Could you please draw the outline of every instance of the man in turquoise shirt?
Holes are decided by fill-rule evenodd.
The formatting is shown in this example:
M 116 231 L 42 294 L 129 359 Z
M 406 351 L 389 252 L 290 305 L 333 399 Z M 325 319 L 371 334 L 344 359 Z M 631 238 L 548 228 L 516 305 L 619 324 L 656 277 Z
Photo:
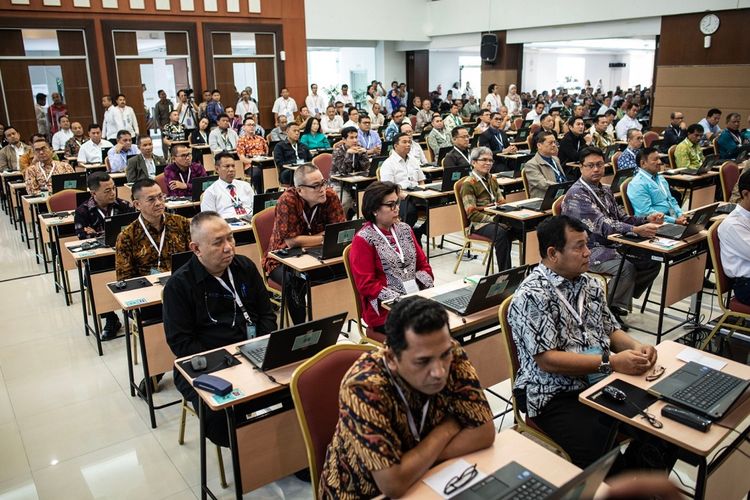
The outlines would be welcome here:
M 664 221 L 669 223 L 688 224 L 679 205 L 671 193 L 667 181 L 659 173 L 662 166 L 658 150 L 653 147 L 641 149 L 636 156 L 637 163 L 640 167 L 627 188 L 627 195 L 631 203 L 635 216 L 647 216 L 656 212 L 664 214 Z

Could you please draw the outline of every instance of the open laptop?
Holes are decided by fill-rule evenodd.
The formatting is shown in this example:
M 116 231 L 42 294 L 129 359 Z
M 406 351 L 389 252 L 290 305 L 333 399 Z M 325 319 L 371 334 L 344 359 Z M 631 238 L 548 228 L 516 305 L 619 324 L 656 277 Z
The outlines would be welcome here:
M 750 144 L 746 144 L 738 148 L 736 159 L 735 162 L 739 163 L 743 162 L 748 159 L 748 156 L 750 156 Z
M 442 161 L 447 154 L 451 151 L 453 150 L 453 146 L 449 146 L 445 147 L 441 147 L 438 152 L 437 161 L 437 165 L 441 166 L 442 165 Z
M 138 212 L 130 212 L 126 213 L 113 215 L 105 219 L 104 228 L 104 244 L 108 247 L 115 248 L 117 239 L 122 230 L 133 222 L 138 218 L 139 214 Z
M 301 361 L 313 356 L 322 350 L 336 343 L 344 325 L 347 312 L 278 330 L 273 332 L 259 340 L 242 345 L 238 349 L 252 364 L 261 370 L 265 371 Z
M 685 407 L 713 419 L 720 419 L 750 385 L 750 380 L 745 380 L 705 366 L 695 362 L 688 362 L 684 366 L 649 388 L 648 392 L 656 396 Z
M 668 223 L 661 225 L 656 232 L 656 236 L 677 240 L 682 240 L 697 233 L 706 228 L 706 224 L 713 215 L 719 203 L 715 203 L 701 208 L 693 212 L 687 225 L 685 226 L 677 224 Z
M 443 171 L 442 180 L 439 182 L 431 183 L 424 186 L 425 190 L 431 190 L 441 192 L 452 192 L 455 183 L 463 177 L 468 176 L 470 172 L 470 166 L 456 166 L 454 167 L 445 167 Z
M 628 168 L 630 169 L 625 169 L 617 170 L 610 186 L 612 193 L 616 193 L 620 192 L 621 187 L 624 181 L 634 175 L 636 169 Z
M 260 194 L 255 194 L 253 198 L 253 216 L 257 214 L 267 208 L 275 206 L 279 197 L 283 194 L 283 191 L 279 191 L 275 192 L 272 192 Z
M 689 168 L 677 169 L 669 170 L 668 173 L 672 174 L 695 175 L 702 175 L 708 172 L 715 163 L 722 161 L 715 155 L 706 155 L 702 164 L 698 169 Z
M 529 128 L 522 128 L 517 131 L 516 135 L 512 139 L 513 142 L 524 142 L 527 140 L 530 131 Z
M 563 196 L 574 183 L 571 181 L 554 184 L 548 187 L 542 200 L 536 200 L 518 204 L 516 205 L 519 207 L 537 211 L 544 212 L 551 209 L 554 202 L 559 196 Z
M 216 175 L 211 176 L 198 177 L 191 180 L 192 190 L 192 202 L 200 201 L 202 195 L 204 191 L 210 187 L 219 177 Z
M 54 194 L 65 189 L 72 189 L 82 191 L 87 191 L 86 178 L 86 172 L 76 172 L 72 173 L 51 175 L 51 189 Z
M 559 488 L 556 487 L 516 462 L 511 462 L 480 481 L 453 498 L 459 500 L 507 500 L 519 498 L 528 498 L 552 500 L 566 500 L 589 499 L 594 498 L 596 492 L 603 482 L 619 454 L 619 447 L 615 447 Z
M 185 251 L 171 254 L 171 272 L 173 273 L 181 267 L 189 262 L 192 257 L 193 253 L 192 251 Z
M 334 258 L 341 257 L 346 246 L 350 244 L 358 230 L 362 227 L 364 221 L 362 218 L 348 221 L 326 225 L 324 233 L 324 241 L 322 247 L 314 247 L 304 248 L 305 252 L 321 260 L 325 260 Z
M 460 315 L 466 315 L 498 305 L 515 291 L 526 275 L 528 266 L 521 266 L 481 278 L 476 286 L 469 286 L 431 297 L 431 299 Z

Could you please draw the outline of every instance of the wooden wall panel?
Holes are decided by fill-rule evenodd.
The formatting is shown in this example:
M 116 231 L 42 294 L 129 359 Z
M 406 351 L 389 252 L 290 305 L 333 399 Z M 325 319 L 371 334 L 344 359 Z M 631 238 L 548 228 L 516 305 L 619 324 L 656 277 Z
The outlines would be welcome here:
M 144 109 L 143 95 L 141 85 L 141 81 L 140 64 L 152 64 L 152 59 L 127 59 L 117 61 L 117 69 L 119 77 L 119 86 L 120 92 L 126 96 L 127 104 L 133 108 L 137 118 L 140 134 L 146 133 L 146 125 Z
M 166 49 L 167 55 L 187 55 L 189 52 L 187 34 L 183 32 L 166 32 L 165 35 Z
M 264 96 L 259 103 L 259 108 L 261 125 L 267 129 L 273 125 L 273 120 L 272 107 L 275 100 L 276 92 L 276 86 L 273 61 L 268 59 L 256 59 L 256 65 L 257 83 L 258 87 L 257 91 L 259 95 Z M 301 101 L 297 101 L 299 106 Z
M 59 61 L 48 61 L 48 63 L 57 63 L 61 65 L 63 80 L 65 87 L 65 101 L 68 107 L 71 120 L 81 122 L 86 131 L 88 124 L 95 122 L 94 121 L 91 108 L 91 91 L 87 76 L 85 61 L 81 60 L 63 60 Z
M 231 41 L 231 37 L 230 33 L 212 33 L 213 53 L 215 55 L 232 55 Z
M 491 83 L 497 83 L 501 88 L 501 94 L 503 97 L 507 94 L 508 88 L 510 84 L 515 84 L 520 87 L 520 71 L 516 69 L 485 69 L 483 65 L 481 72 L 481 89 L 474 91 L 479 93 L 483 96 L 487 94 L 487 89 Z
M 25 52 L 21 30 L 2 30 L 3 41 L 0 44 L 0 56 L 25 56 Z
M 57 30 L 57 35 L 59 50 L 61 56 L 84 56 L 87 54 L 82 31 Z
M 750 39 L 747 35 L 747 28 L 750 24 L 750 8 L 713 12 L 720 18 L 720 26 L 718 30 L 712 37 L 711 48 L 704 49 L 704 36 L 699 29 L 699 22 L 706 13 L 701 13 L 662 17 L 660 44 L 657 65 L 663 66 L 689 64 L 701 65 L 747 64 L 750 59 Z
M 284 73 L 279 77 L 280 86 L 279 91 L 282 86 L 286 86 L 290 94 L 296 101 L 299 107 L 303 103 L 308 93 L 307 74 L 307 52 L 304 13 L 304 3 L 300 0 L 283 0 L 286 7 L 292 6 L 301 16 L 291 19 L 285 19 L 283 24 L 282 45 L 277 47 L 277 51 L 284 50 L 286 55 L 286 61 L 281 63 Z M 285 9 L 285 13 L 291 12 Z M 277 44 L 280 42 L 277 36 Z
M 419 96 L 423 98 L 429 95 L 429 50 L 416 50 L 414 51 L 407 51 L 406 56 L 406 84 L 410 94 L 414 96 Z
M 115 49 L 115 54 L 120 56 L 129 55 L 138 55 L 137 41 L 136 32 L 118 31 L 113 33 Z
M 34 103 L 28 69 L 28 63 L 16 60 L 5 60 L 0 62 L 0 75 L 2 76 L 7 109 L 13 125 L 19 132 L 22 138 L 28 139 L 30 135 L 37 132 Z M 3 122 L 6 117 L 2 116 Z

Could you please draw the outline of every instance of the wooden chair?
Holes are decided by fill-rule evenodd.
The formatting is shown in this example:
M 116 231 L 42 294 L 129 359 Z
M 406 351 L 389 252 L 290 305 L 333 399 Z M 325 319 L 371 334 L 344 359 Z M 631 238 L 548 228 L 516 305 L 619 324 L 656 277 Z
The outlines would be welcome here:
M 562 204 L 564 200 L 565 196 L 566 195 L 562 195 L 562 196 L 557 197 L 553 203 L 552 208 L 552 212 L 553 216 L 556 216 L 561 215 L 562 211 Z
M 75 189 L 64 189 L 53 194 L 47 199 L 46 203 L 48 212 L 56 212 L 74 210 L 77 208 L 77 194 L 83 192 Z
M 740 174 L 739 166 L 733 161 L 726 161 L 720 166 L 719 170 L 723 201 L 725 202 L 729 202 L 733 190 L 738 181 Z
M 522 117 L 517 117 L 513 119 L 512 126 L 513 130 L 519 130 L 522 126 L 524 121 Z
M 621 185 L 620 189 L 621 197 L 622 195 L 623 206 L 626 213 L 631 216 L 634 214 L 634 210 L 627 194 L 628 186 L 631 181 L 634 177 L 630 177 L 625 179 Z
M 349 258 L 351 250 L 351 243 L 343 250 L 343 259 L 348 278 L 354 297 L 354 301 L 356 306 L 357 320 L 357 328 L 362 341 L 367 343 L 371 343 L 379 346 L 383 344 L 386 336 L 363 324 L 362 317 L 361 295 L 360 297 L 351 269 L 351 266 Z
M 252 217 L 252 227 L 259 256 L 261 260 L 266 257 L 275 219 L 275 206 L 264 209 Z M 278 306 L 281 306 L 280 296 L 282 292 L 282 288 L 281 284 L 274 281 L 267 276 L 261 265 L 260 273 L 266 288 L 272 295 L 271 301 Z M 280 314 L 284 314 L 283 310 Z
M 614 172 L 615 170 L 616 172 L 619 168 L 619 160 L 623 152 L 619 151 L 615 153 L 614 153 L 611 160 Z
M 713 138 L 711 142 L 711 145 L 713 149 L 713 154 L 715 154 L 718 158 L 719 154 L 719 149 L 718 140 L 718 136 L 717 136 Z
M 312 161 L 313 165 L 317 166 L 323 176 L 325 180 L 329 180 L 332 167 L 332 153 L 323 153 L 316 156 Z
M 675 153 L 675 152 L 677 145 L 673 145 L 668 149 L 668 153 L 669 167 L 670 169 L 674 169 L 677 168 Z
M 743 321 L 750 322 L 750 306 L 746 305 L 731 297 L 730 282 L 724 271 L 720 253 L 721 244 L 718 232 L 719 227 L 722 221 L 718 221 L 709 226 L 707 238 L 708 246 L 711 259 L 716 276 L 716 294 L 719 298 L 718 302 L 723 314 L 699 348 L 704 351 L 712 339 L 721 328 L 725 328 L 729 330 L 728 340 L 735 331 L 750 333 L 750 327 L 742 325 Z M 727 321 L 730 317 L 736 321 Z
M 181 414 L 180 419 L 178 441 L 179 445 L 184 445 L 184 438 L 186 422 L 186 416 L 189 411 L 193 415 L 197 416 L 196 412 L 190 405 L 183 397 L 181 405 Z M 221 488 L 227 488 L 228 486 L 226 479 L 225 471 L 222 454 L 220 446 L 216 445 L 217 457 L 219 468 Z
M 457 256 L 457 260 L 454 269 L 454 274 L 456 274 L 460 263 L 464 254 L 467 250 L 473 250 L 479 253 L 484 253 L 483 266 L 493 249 L 491 239 L 476 233 L 471 233 L 471 228 L 460 193 L 462 184 L 468 178 L 466 177 L 461 179 L 454 184 L 454 192 L 461 222 L 462 230 L 463 244 L 461 249 Z M 476 244 L 485 245 L 485 248 L 475 246 Z M 491 272 L 494 273 L 494 262 L 492 262 L 492 268 Z
M 657 132 L 653 131 L 647 131 L 643 136 L 644 147 L 650 147 L 653 142 L 654 141 L 659 139 L 659 135 Z
M 530 194 L 530 190 L 527 177 L 526 170 L 522 168 L 521 172 L 521 176 L 523 184 L 524 191 L 527 199 L 531 198 Z
M 508 313 L 513 296 L 509 296 L 499 307 L 498 314 L 503 339 L 505 343 L 505 351 L 507 358 L 508 366 L 510 366 L 510 384 L 512 388 L 519 368 L 518 352 L 508 320 Z M 556 453 L 570 462 L 570 458 L 560 445 L 547 435 L 527 417 L 522 416 L 515 396 L 513 393 L 511 398 L 516 427 L 517 432 L 528 435 L 548 446 Z
M 375 349 L 375 346 L 363 344 L 339 344 L 327 348 L 303 363 L 294 372 L 289 383 L 295 410 L 306 447 L 313 493 L 313 498 L 318 499 L 318 488 L 321 470 L 324 463 L 328 446 L 331 441 L 338 421 L 339 411 L 339 388 L 344 375 L 362 354 Z
M 165 195 L 168 194 L 169 189 L 166 180 L 164 173 L 157 175 L 154 180 L 159 186 L 162 191 Z

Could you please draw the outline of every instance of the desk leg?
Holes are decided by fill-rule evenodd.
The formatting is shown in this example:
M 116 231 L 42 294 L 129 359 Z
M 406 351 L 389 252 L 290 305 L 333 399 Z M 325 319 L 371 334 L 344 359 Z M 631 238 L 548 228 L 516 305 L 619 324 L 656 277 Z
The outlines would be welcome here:
M 123 311 L 124 326 L 125 332 L 126 353 L 128 372 L 129 382 L 129 386 L 131 397 L 135 397 L 135 389 L 133 368 L 131 346 L 131 340 L 129 312 L 127 311 Z
M 206 449 L 206 438 L 205 434 L 206 430 L 205 417 L 206 408 L 202 398 L 198 397 L 198 404 L 199 422 L 200 436 L 199 440 L 200 446 L 200 467 L 201 489 L 201 499 L 206 500 L 208 488 L 207 485 Z
M 525 221 L 522 221 L 522 237 L 523 239 L 521 247 L 520 256 L 520 265 L 525 265 L 527 261 L 526 260 L 526 255 L 527 247 L 526 243 L 527 237 L 527 230 Z
M 621 258 L 621 261 L 616 274 L 613 280 L 613 285 L 610 289 L 611 293 L 614 293 L 614 290 L 616 290 L 618 284 L 621 277 L 621 275 L 626 257 L 626 255 L 622 254 L 620 254 Z M 609 302 L 609 300 L 607 297 L 607 301 Z
M 240 466 L 239 449 L 235 423 L 236 421 L 234 409 L 234 405 L 225 410 L 226 416 L 228 420 L 228 428 L 230 443 L 230 450 L 231 454 L 235 489 L 235 493 L 236 499 L 241 500 L 243 496 L 242 479 L 242 474 Z
M 665 263 L 664 270 L 664 275 L 662 284 L 662 288 L 660 296 L 659 311 L 659 315 L 657 327 L 657 334 L 656 345 L 660 344 L 663 328 L 664 315 L 666 296 L 668 285 L 669 271 L 670 267 L 668 263 Z
M 287 295 L 285 291 L 286 283 L 288 278 L 286 274 L 290 272 L 288 267 L 282 264 L 283 268 L 282 277 L 281 289 L 280 316 L 280 329 L 283 329 L 285 326 L 285 319 L 286 315 L 285 313 L 286 309 Z
M 37 236 L 36 224 L 34 219 L 36 211 L 36 205 L 31 205 L 29 210 L 31 218 L 31 220 L 27 223 L 32 225 L 32 232 L 34 243 L 34 250 L 35 258 L 38 265 L 40 263 L 39 256 L 40 258 L 39 251 L 39 239 Z M 45 269 L 46 267 L 46 261 L 45 263 Z
M 61 287 L 58 281 L 57 266 L 57 249 L 56 245 L 52 226 L 48 226 L 47 229 L 48 239 L 50 243 L 51 260 L 53 280 L 53 286 L 56 294 L 60 292 Z M 67 294 L 66 297 L 67 300 Z
M 79 286 L 81 298 L 83 320 L 84 322 L 84 332 L 86 336 L 89 336 L 89 330 L 87 310 L 86 303 L 86 295 L 84 278 L 84 274 L 82 268 L 82 261 L 78 260 L 76 263 L 76 267 L 78 272 L 79 282 Z
M 693 498 L 697 500 L 703 500 L 705 495 L 705 491 L 707 479 L 707 468 L 706 459 L 704 458 L 699 462 L 697 471 L 696 480 L 694 494 Z
M 86 268 L 86 275 L 88 283 L 87 288 L 89 297 L 91 312 L 91 318 L 93 325 L 93 329 L 97 344 L 97 349 L 100 357 L 103 355 L 101 337 L 100 324 L 96 309 L 93 286 L 91 285 L 90 278 L 91 274 L 89 260 L 86 260 L 85 264 Z
M 156 428 L 155 412 L 151 387 L 151 380 L 149 374 L 148 362 L 144 334 L 144 330 L 140 310 L 136 308 L 133 312 L 136 323 L 136 327 L 138 332 L 138 340 L 141 353 L 141 364 L 143 368 L 145 395 L 144 395 L 148 406 L 151 425 L 152 428 Z
M 308 279 L 307 284 L 307 321 L 312 321 L 313 317 L 312 298 L 312 285 Z

